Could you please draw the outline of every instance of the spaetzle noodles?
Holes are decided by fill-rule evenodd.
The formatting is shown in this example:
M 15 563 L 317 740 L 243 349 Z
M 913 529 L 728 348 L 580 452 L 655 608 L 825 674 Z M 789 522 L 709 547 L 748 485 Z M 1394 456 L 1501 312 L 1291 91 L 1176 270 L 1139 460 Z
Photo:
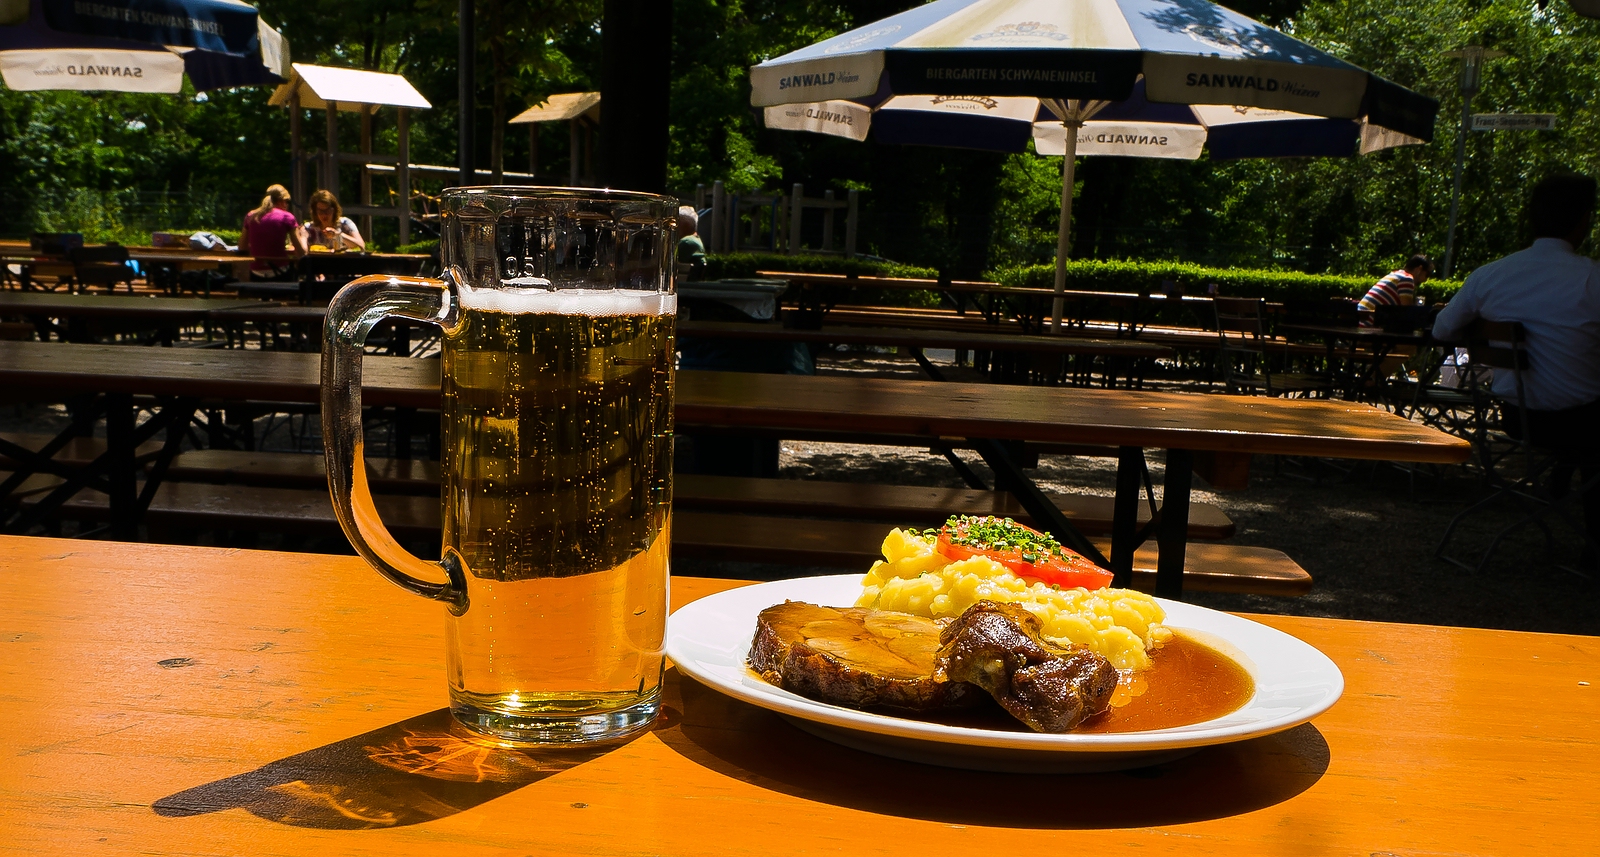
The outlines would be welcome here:
M 936 551 L 933 538 L 897 528 L 890 531 L 882 546 L 884 560 L 876 561 L 863 580 L 863 592 L 855 606 L 904 612 L 931 618 L 957 617 L 978 600 L 1016 603 L 1041 618 L 1044 636 L 1055 643 L 1082 645 L 1107 658 L 1117 669 L 1126 672 L 1148 668 L 1152 651 L 1171 637 L 1171 631 L 1162 624 L 1166 616 L 1161 606 L 1148 594 L 1128 589 L 1064 589 L 1021 578 L 1001 564 L 981 555 L 953 561 Z

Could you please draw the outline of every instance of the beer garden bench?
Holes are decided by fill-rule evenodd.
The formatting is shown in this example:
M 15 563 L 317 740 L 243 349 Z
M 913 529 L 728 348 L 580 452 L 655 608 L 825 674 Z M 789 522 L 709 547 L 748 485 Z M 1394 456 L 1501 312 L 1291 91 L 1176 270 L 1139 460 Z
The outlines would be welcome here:
M 864 569 L 880 557 L 880 545 L 889 525 L 935 527 L 951 514 L 992 514 L 1031 522 L 1010 494 L 993 491 L 682 474 L 675 478 L 674 553 L 683 557 Z M 339 531 L 327 493 L 323 458 L 316 455 L 207 449 L 187 452 L 176 457 L 145 518 L 155 534 L 169 535 L 176 530 L 214 529 L 337 536 Z M 1286 555 L 1274 550 L 1233 545 L 1190 543 L 1185 572 L 1187 589 L 1295 596 L 1309 590 L 1312 578 Z M 369 459 L 369 477 L 381 517 L 398 539 L 436 541 L 439 528 L 438 463 L 418 460 Z M 1095 537 L 1110 533 L 1112 498 L 1051 493 L 1050 497 L 1080 530 Z M 1235 524 L 1214 504 L 1195 503 L 1190 506 L 1189 531 L 1191 539 L 1223 539 L 1234 535 Z M 62 514 L 90 520 L 103 516 L 107 507 L 102 497 L 85 493 L 67 504 Z M 1153 587 L 1156 551 L 1151 543 L 1136 553 L 1134 583 L 1142 588 Z M 1150 511 L 1141 507 L 1141 522 L 1149 521 Z

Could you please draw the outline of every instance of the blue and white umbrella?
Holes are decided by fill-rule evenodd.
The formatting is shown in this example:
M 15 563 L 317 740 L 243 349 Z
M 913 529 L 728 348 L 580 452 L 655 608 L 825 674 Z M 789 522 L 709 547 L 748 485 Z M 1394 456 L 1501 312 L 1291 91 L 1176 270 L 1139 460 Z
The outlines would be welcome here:
M 180 92 L 185 73 L 199 91 L 238 86 L 282 83 L 287 79 L 290 58 L 286 39 L 262 21 L 254 6 L 235 0 L 0 0 L 0 75 L 8 88 L 19 90 L 89 90 L 170 93 Z
M 1077 156 L 1123 156 L 1195 160 L 1206 150 L 1213 161 L 1259 157 L 1342 156 L 1424 142 L 1418 138 L 1357 119 L 1339 119 L 1245 106 L 1152 104 L 1145 98 L 1142 80 L 1127 100 L 1110 103 L 1081 124 L 1076 136 Z M 1030 139 L 1037 154 L 1059 156 L 1066 152 L 1066 125 L 1037 98 L 1018 97 L 895 95 L 872 107 L 869 99 L 785 105 L 765 108 L 764 119 L 768 128 L 808 131 L 864 141 L 870 132 L 880 144 L 927 145 L 1006 152 L 1026 152 Z
M 1348 154 L 1431 140 L 1437 101 L 1403 88 L 1251 19 L 1204 0 L 938 0 L 752 67 L 752 105 L 766 108 L 767 125 L 865 139 L 870 129 L 881 142 L 923 143 L 1021 152 L 1031 137 L 1040 153 L 1064 155 L 1056 289 L 1064 290 L 1075 155 L 1090 154 L 1195 158 L 1208 145 L 1214 157 Z M 1060 297 L 1052 314 L 1059 326 Z

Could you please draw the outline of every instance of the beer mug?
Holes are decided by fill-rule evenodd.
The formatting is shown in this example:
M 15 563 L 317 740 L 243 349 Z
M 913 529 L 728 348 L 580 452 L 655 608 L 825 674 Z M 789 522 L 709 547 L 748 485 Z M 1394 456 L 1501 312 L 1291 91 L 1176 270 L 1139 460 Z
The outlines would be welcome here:
M 581 744 L 624 737 L 648 727 L 658 711 L 668 597 L 676 298 L 673 289 L 676 201 L 647 194 L 580 189 L 493 187 L 447 189 L 441 205 L 441 279 L 365 276 L 340 289 L 328 308 L 322 364 L 322 412 L 330 489 L 337 518 L 358 553 L 391 582 L 447 605 L 446 658 L 451 711 L 468 728 L 503 745 Z M 401 547 L 378 520 L 366 478 L 360 401 L 362 346 L 369 331 L 387 316 L 429 323 L 442 329 L 442 557 L 437 563 L 420 560 Z

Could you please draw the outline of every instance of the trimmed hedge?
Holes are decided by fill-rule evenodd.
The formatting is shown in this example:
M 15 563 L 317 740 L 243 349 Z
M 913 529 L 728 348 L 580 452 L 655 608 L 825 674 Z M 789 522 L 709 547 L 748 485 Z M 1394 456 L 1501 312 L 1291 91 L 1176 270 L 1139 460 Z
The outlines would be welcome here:
M 432 254 L 438 251 L 439 239 L 433 238 L 413 242 L 397 246 L 393 252 L 409 254 Z
M 1207 283 L 1216 283 L 1221 296 L 1261 297 L 1276 301 L 1314 300 L 1338 297 L 1360 298 L 1375 281 L 1377 277 L 1336 275 L 1233 268 L 1214 268 L 1179 262 L 1072 260 L 1066 265 L 1066 288 L 1070 290 L 1136 292 L 1145 289 L 1160 293 L 1164 281 L 1171 280 L 1181 284 L 1186 294 L 1197 295 L 1206 294 Z M 1005 285 L 1048 289 L 1054 287 L 1055 268 L 1053 264 L 1004 269 L 990 273 L 991 278 Z M 1429 280 L 1420 291 L 1432 302 L 1444 301 L 1460 287 L 1460 281 Z

